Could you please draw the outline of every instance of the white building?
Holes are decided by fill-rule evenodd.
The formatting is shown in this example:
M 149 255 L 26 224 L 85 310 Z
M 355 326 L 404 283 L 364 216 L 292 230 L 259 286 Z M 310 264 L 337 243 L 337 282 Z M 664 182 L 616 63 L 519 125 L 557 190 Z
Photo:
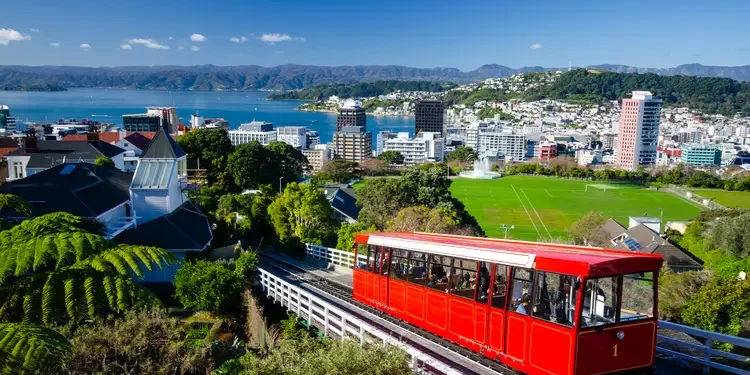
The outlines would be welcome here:
M 179 119 L 176 107 L 147 107 L 147 115 L 159 117 L 161 119 L 162 123 L 166 120 L 168 126 L 167 131 L 171 134 L 176 133 L 179 125 Z
M 298 126 L 283 126 L 277 128 L 277 141 L 284 142 L 298 149 L 303 150 L 307 148 L 307 128 Z
M 493 126 L 479 125 L 474 125 L 467 128 L 467 146 L 475 150 L 481 158 L 487 157 L 492 158 L 503 158 L 507 161 L 523 161 L 525 157 L 526 136 L 521 134 L 515 134 L 510 130 L 503 130 Z
M 273 128 L 273 124 L 271 123 L 256 121 L 249 123 L 240 125 L 238 129 L 230 130 L 228 134 L 231 141 L 234 146 L 252 142 L 253 141 L 257 141 L 264 146 L 266 146 L 272 142 L 277 141 L 277 132 Z
M 399 132 L 395 138 L 384 140 L 383 151 L 398 151 L 404 158 L 404 164 L 408 166 L 419 165 L 429 161 L 443 161 L 445 140 L 440 137 L 441 133 L 429 132 L 423 132 L 418 134 L 416 138 L 410 140 L 408 132 Z
M 387 140 L 391 139 L 396 138 L 398 134 L 387 130 L 386 131 L 382 131 L 377 134 L 376 139 L 376 155 L 379 155 L 384 152 L 385 142 Z

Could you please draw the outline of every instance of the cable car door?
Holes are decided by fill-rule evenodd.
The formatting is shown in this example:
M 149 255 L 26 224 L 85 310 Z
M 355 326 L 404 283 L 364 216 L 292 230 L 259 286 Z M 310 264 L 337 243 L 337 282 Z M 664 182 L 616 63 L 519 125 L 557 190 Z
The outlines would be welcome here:
M 381 250 L 380 272 L 378 277 L 379 281 L 379 302 L 382 308 L 388 305 L 388 281 L 390 265 L 390 248 L 384 247 Z
M 492 268 L 492 274 L 491 297 L 489 302 L 488 331 L 488 338 L 487 345 L 489 349 L 487 354 L 493 357 L 503 353 L 505 349 L 505 340 L 506 336 L 505 327 L 505 323 L 507 314 L 506 307 L 507 303 L 508 281 L 508 266 L 498 264 L 494 264 Z

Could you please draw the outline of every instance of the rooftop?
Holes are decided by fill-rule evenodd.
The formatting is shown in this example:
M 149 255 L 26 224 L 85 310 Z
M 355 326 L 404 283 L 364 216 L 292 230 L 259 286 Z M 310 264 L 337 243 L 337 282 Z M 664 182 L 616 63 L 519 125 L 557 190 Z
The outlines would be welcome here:
M 24 147 L 22 147 L 5 155 L 6 157 L 15 156 L 31 156 L 26 168 L 50 168 L 68 161 L 77 161 L 92 162 L 98 157 L 102 155 L 111 158 L 125 152 L 126 150 L 106 142 L 102 141 L 46 141 L 36 140 L 37 150 L 29 151 Z
M 213 238 L 208 220 L 190 201 L 186 201 L 181 206 L 171 213 L 157 218 L 124 231 L 113 239 L 118 242 L 131 245 L 150 246 L 160 247 L 166 250 L 177 250 L 200 251 L 207 247 Z

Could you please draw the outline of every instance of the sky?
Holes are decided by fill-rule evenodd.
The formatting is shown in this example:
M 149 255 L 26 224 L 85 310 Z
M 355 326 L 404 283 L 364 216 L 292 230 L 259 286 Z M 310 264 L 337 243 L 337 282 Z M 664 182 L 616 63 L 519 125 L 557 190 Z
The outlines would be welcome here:
M 63 0 L 3 0 L 0 21 L 0 65 L 64 65 L 87 66 L 166 65 L 251 65 L 272 66 L 286 64 L 324 65 L 399 65 L 419 67 L 450 67 L 469 71 L 485 64 L 500 64 L 516 68 L 523 66 L 565 67 L 608 63 L 657 68 L 665 68 L 688 63 L 733 66 L 750 64 L 750 1 L 744 0 L 647 0 L 616 1 L 586 0 L 481 0 L 449 1 L 437 0 L 317 1 L 195 0 Z

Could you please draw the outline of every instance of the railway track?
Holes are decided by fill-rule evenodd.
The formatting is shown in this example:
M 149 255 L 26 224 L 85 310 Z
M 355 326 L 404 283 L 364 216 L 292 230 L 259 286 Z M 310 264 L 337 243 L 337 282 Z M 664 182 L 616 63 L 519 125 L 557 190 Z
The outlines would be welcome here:
M 293 276 L 300 281 L 322 293 L 376 316 L 384 320 L 447 350 L 458 356 L 465 358 L 486 369 L 486 372 L 478 372 L 473 369 L 465 369 L 467 374 L 497 373 L 511 375 L 520 375 L 516 371 L 496 361 L 490 359 L 431 333 L 395 318 L 379 310 L 355 300 L 350 287 L 313 274 L 298 266 L 268 255 L 260 253 L 264 263 L 281 271 Z M 453 360 L 433 351 L 421 344 L 402 335 L 397 334 L 400 339 L 407 344 L 427 353 L 447 363 L 452 363 L 457 367 L 464 367 Z M 382 327 L 385 332 L 392 332 L 392 330 L 360 313 L 355 313 L 362 319 L 373 325 Z

